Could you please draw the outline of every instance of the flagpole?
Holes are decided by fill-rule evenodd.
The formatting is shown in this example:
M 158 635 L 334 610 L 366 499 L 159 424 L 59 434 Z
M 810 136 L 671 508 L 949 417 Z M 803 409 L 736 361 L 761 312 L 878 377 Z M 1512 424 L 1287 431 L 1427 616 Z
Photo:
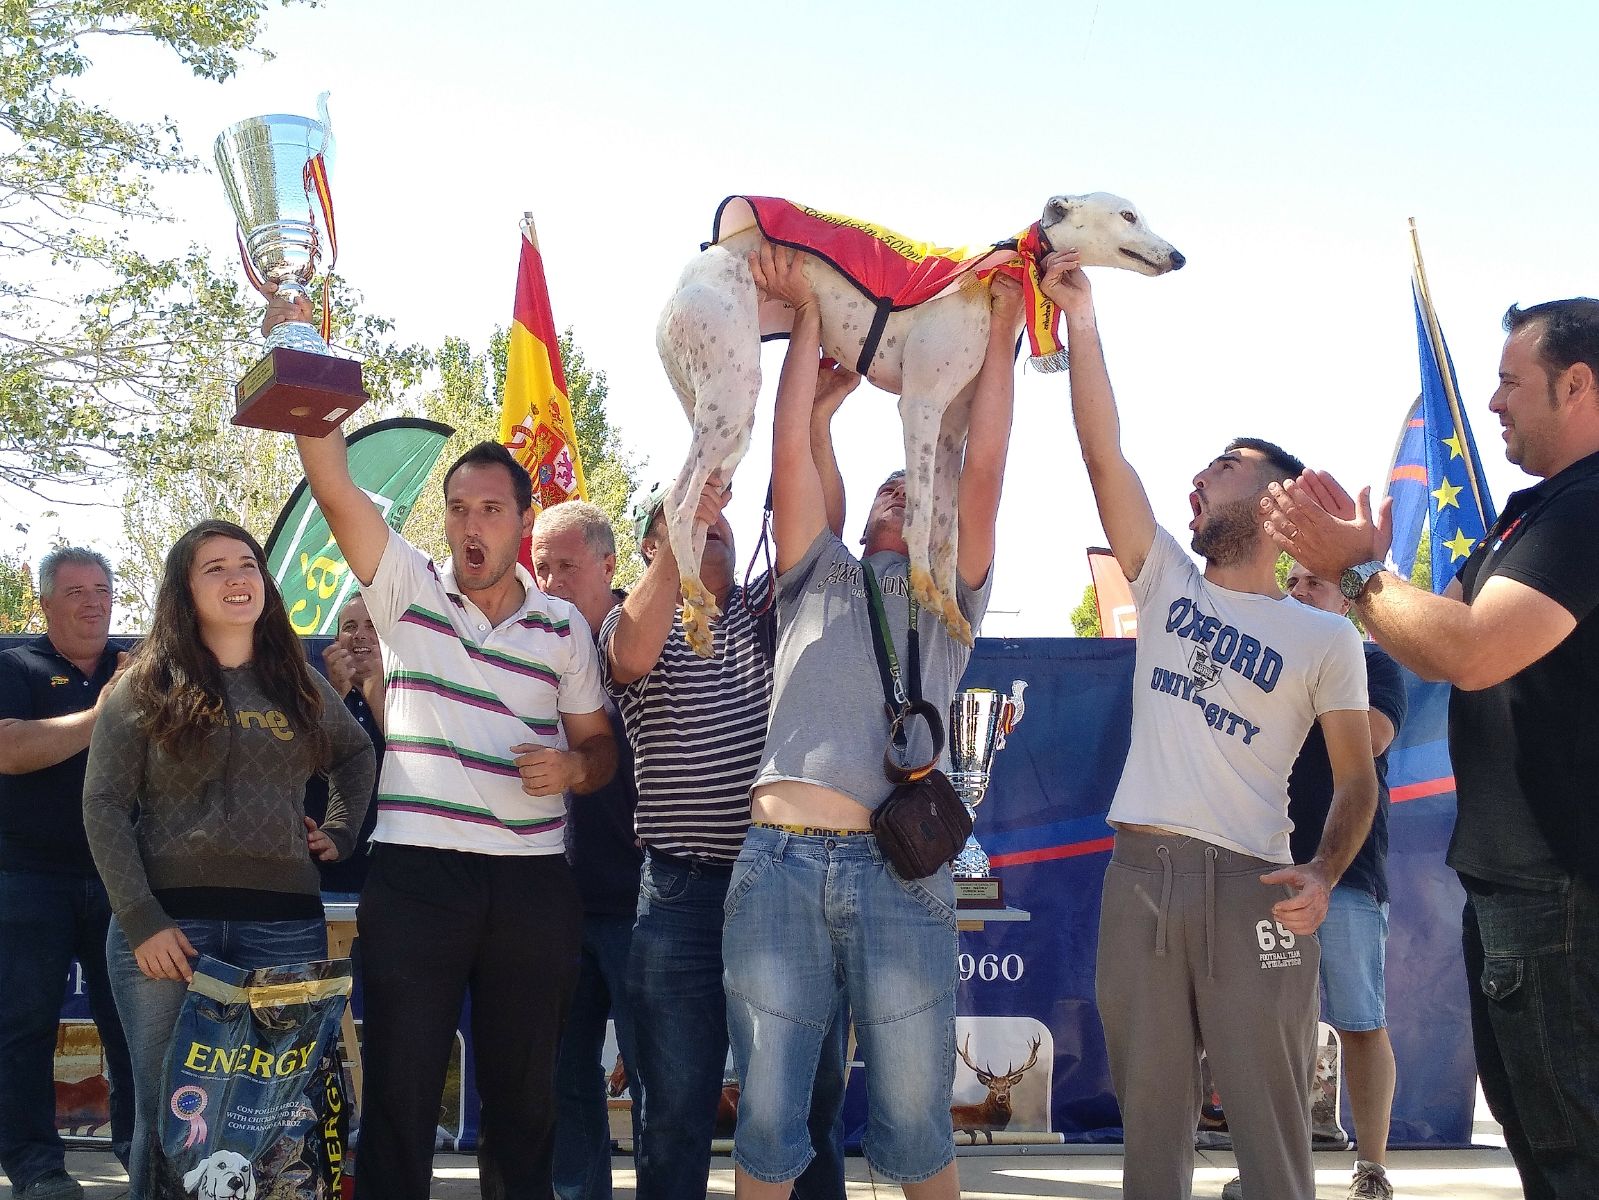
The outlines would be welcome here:
M 1415 218 L 1409 219 L 1409 231 L 1412 245 L 1414 278 L 1420 295 L 1422 315 L 1439 373 L 1469 483 L 1479 511 L 1485 513 L 1487 509 L 1470 450 L 1460 403 L 1443 340 L 1431 299 L 1426 277 Z

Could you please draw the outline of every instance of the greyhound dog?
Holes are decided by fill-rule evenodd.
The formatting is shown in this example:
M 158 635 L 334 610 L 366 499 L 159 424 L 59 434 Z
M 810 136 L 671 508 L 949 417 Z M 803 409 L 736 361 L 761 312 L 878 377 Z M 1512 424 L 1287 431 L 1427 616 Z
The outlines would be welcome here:
M 956 496 L 974 383 L 986 349 L 990 317 L 989 287 L 973 271 L 945 294 L 897 311 L 878 310 L 843 273 L 815 254 L 805 254 L 804 273 L 818 297 L 824 353 L 854 367 L 877 387 L 899 395 L 906 459 L 906 537 L 911 565 L 910 581 L 916 601 L 940 616 L 950 633 L 970 645 L 972 631 L 955 604 Z M 711 621 L 721 614 L 698 575 L 706 531 L 693 523 L 700 493 L 713 474 L 728 481 L 748 448 L 761 382 L 762 303 L 746 258 L 764 240 L 761 228 L 751 226 L 709 245 L 689 263 L 659 321 L 656 341 L 665 369 L 692 425 L 690 453 L 666 500 L 668 537 L 680 569 L 685 636 L 701 656 L 712 652 Z M 1130 201 L 1107 193 L 1052 196 L 1038 225 L 1041 247 L 1079 250 L 1083 266 L 1120 267 L 1154 277 L 1182 267 L 1185 257 L 1152 231 Z

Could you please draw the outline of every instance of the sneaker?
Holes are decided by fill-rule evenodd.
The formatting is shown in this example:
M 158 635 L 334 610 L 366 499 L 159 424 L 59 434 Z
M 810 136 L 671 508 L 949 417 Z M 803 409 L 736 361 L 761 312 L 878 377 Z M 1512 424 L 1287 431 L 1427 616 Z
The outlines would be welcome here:
M 82 1200 L 84 1193 L 82 1186 L 61 1169 L 55 1169 L 46 1172 L 21 1189 L 12 1189 L 15 1200 Z
M 1385 1168 L 1378 1164 L 1363 1160 L 1357 1160 L 1351 1184 L 1347 1193 L 1347 1200 L 1393 1200 L 1393 1189 L 1386 1177 Z
M 1243 1192 L 1240 1178 L 1236 1176 L 1224 1185 L 1222 1192 L 1222 1200 L 1243 1200 Z

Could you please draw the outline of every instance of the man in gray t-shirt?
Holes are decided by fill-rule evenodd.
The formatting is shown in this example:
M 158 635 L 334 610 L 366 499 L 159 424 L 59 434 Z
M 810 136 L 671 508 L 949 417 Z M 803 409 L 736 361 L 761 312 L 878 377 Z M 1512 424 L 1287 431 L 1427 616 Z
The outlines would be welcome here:
M 902 663 L 907 652 L 910 605 L 907 555 L 895 549 L 869 549 L 884 539 L 874 536 L 863 559 L 851 553 L 838 536 L 825 529 L 814 539 L 802 558 L 779 577 L 778 594 L 780 620 L 775 675 L 778 682 L 762 765 L 754 786 L 757 794 L 769 783 L 794 781 L 837 791 L 869 811 L 885 800 L 892 786 L 883 773 L 882 759 L 887 727 L 882 683 L 873 646 L 873 629 L 863 563 L 872 567 L 880 588 L 889 630 Z M 971 648 L 949 637 L 925 609 L 917 613 L 924 697 L 945 713 L 971 656 Z M 960 579 L 956 595 L 962 615 L 976 628 L 987 609 L 992 572 L 976 588 Z M 923 722 L 909 722 L 905 763 L 927 762 L 931 749 L 930 736 Z M 904 472 L 896 472 L 881 486 L 872 510 L 903 507 Z M 817 717 L 823 713 L 835 714 L 821 737 Z M 883 529 L 880 517 L 872 528 Z
M 752 825 L 728 886 L 723 945 L 729 1028 L 742 1088 L 733 1156 L 740 1196 L 780 1197 L 813 1155 L 803 1118 L 810 1075 L 828 1019 L 842 996 L 850 1007 L 870 1080 L 865 1154 L 875 1172 L 932 1200 L 954 1200 L 959 1190 L 949 1112 L 954 1066 L 956 939 L 953 883 L 947 866 L 924 879 L 904 880 L 884 859 L 869 826 L 872 812 L 893 791 L 881 765 L 890 730 L 874 650 L 866 565 L 877 577 L 897 661 L 910 672 L 910 615 L 916 611 L 923 697 L 945 713 L 971 653 L 933 612 L 913 610 L 908 578 L 904 473 L 896 472 L 879 488 L 866 523 L 864 564 L 828 529 L 821 477 L 812 454 L 809 417 L 817 395 L 855 382 L 837 367 L 818 364 L 821 320 L 798 254 L 767 245 L 751 263 L 762 292 L 795 308 L 792 339 L 779 388 L 774 428 L 773 528 L 777 551 L 779 624 L 773 707 L 761 769 L 752 790 Z M 988 342 L 948 349 L 983 361 L 968 403 L 970 425 L 957 497 L 956 606 L 965 622 L 978 623 L 988 600 L 1000 486 L 1011 426 L 1014 340 L 1020 317 L 1019 287 L 996 280 Z M 906 757 L 928 757 L 925 729 Z

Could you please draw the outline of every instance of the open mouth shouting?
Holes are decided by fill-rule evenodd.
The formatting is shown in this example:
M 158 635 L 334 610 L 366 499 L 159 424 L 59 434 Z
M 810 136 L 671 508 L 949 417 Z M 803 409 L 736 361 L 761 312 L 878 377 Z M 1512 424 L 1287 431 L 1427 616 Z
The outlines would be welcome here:
M 1202 503 L 1200 494 L 1197 490 L 1190 493 L 1189 499 L 1192 511 L 1192 518 L 1188 527 L 1191 532 L 1196 529 L 1202 514 Z
M 481 571 L 486 563 L 486 552 L 484 546 L 475 539 L 469 539 L 463 544 L 462 553 L 464 562 L 468 569 L 474 571 Z

